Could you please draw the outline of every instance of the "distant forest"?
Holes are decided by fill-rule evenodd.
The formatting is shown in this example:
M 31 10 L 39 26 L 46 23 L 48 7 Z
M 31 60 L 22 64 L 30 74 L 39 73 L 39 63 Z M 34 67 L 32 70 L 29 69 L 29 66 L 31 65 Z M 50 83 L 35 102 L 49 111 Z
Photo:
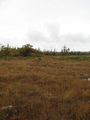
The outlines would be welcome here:
M 48 55 L 57 56 L 61 56 L 76 55 L 90 55 L 90 51 L 86 52 L 76 51 L 70 51 L 70 48 L 68 48 L 65 46 L 64 45 L 60 52 L 58 52 L 54 49 L 55 50 L 49 50 L 51 51 L 47 50 L 41 51 L 39 47 L 39 49 L 34 49 L 32 45 L 28 44 L 21 46 L 23 47 L 13 48 L 8 45 L 10 44 L 6 45 L 8 46 L 0 45 L 0 57 L 16 57 L 20 56 L 25 57 L 39 57 L 43 55 Z

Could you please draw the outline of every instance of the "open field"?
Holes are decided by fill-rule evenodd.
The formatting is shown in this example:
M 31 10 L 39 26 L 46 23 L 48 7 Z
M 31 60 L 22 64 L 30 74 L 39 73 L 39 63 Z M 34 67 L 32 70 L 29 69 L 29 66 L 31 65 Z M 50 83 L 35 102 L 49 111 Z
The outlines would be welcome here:
M 0 59 L 0 120 L 90 120 L 90 56 L 88 56 L 88 59 L 81 59 L 79 58 L 73 59 L 62 57 L 62 58 L 55 56 L 43 56 L 45 57 L 37 58 L 39 57 L 33 58 L 11 58 L 6 60 L 4 59 Z

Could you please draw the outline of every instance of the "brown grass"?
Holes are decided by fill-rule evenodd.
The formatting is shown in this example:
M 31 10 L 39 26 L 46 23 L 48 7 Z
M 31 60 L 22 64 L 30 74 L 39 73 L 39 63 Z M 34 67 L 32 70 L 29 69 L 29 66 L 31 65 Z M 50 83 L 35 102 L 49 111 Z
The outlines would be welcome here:
M 90 77 L 90 62 L 88 61 L 78 61 L 66 60 L 60 61 L 57 59 L 53 59 L 53 57 L 43 57 L 43 59 L 33 58 L 35 59 L 26 58 L 28 59 L 20 58 L 22 59 L 14 58 L 7 60 L 1 59 L 0 62 L 0 120 L 89 120 L 90 118 L 90 81 L 83 79 L 86 79 Z M 12 109 L 7 109 L 3 110 L 2 108 L 9 105 L 13 105 Z

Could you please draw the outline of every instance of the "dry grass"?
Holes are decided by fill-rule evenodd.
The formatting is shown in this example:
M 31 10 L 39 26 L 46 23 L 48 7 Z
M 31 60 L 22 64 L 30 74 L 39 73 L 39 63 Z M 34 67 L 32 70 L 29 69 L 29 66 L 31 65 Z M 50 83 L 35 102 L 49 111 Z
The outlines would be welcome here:
M 89 120 L 90 118 L 90 81 L 86 80 L 90 77 L 90 63 L 89 61 L 65 60 L 61 61 L 57 59 L 53 59 L 53 57 L 43 57 L 43 59 L 37 58 L 32 59 L 28 58 L 29 59 L 20 58 L 22 59 L 14 58 L 7 60 L 1 59 L 0 62 L 0 120 Z M 10 105 L 14 106 L 13 107 L 9 109 L 9 108 L 3 110 L 2 108 Z

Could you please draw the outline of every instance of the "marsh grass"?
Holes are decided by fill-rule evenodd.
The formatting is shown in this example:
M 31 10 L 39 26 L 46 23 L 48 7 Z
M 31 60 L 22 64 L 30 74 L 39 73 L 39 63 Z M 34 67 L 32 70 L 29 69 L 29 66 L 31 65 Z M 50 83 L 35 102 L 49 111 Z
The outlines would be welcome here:
M 90 77 L 90 62 L 87 60 L 82 60 L 78 61 L 76 58 L 74 63 L 73 59 L 75 58 L 69 60 L 63 59 L 65 60 L 60 60 L 49 56 L 49 57 L 44 56 L 43 59 L 35 58 L 32 59 L 28 58 L 27 59 L 23 58 L 12 58 L 9 60 L 1 59 L 0 62 L 0 70 L 1 68 L 0 75 L 0 120 L 89 120 L 90 118 L 90 81 L 83 80 L 83 78 L 88 77 L 86 78 Z M 14 106 L 10 109 L 4 110 L 1 108 L 5 107 L 10 106 L 10 105 Z

